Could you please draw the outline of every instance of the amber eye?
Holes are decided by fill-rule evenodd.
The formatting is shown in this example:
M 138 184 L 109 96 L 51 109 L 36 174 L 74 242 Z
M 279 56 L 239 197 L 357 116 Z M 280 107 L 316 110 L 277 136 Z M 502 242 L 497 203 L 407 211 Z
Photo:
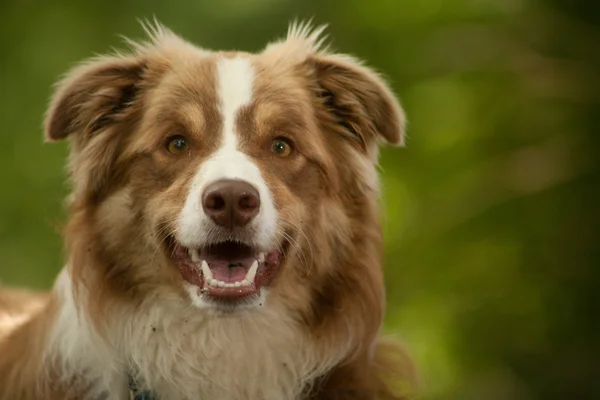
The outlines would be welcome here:
M 181 154 L 187 150 L 188 148 L 187 140 L 182 136 L 176 136 L 171 138 L 170 138 L 167 144 L 167 150 L 171 153 L 177 155 Z
M 292 150 L 292 148 L 289 143 L 285 140 L 280 138 L 273 140 L 271 147 L 271 151 L 280 157 L 287 157 L 291 154 Z

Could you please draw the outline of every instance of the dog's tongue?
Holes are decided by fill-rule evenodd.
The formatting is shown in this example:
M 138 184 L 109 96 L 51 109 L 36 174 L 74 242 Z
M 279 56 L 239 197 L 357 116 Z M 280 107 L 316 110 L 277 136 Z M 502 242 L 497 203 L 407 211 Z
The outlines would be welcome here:
M 226 283 L 232 283 L 242 281 L 245 277 L 247 272 L 251 265 L 252 261 L 247 262 L 249 263 L 244 262 L 243 264 L 239 263 L 226 261 L 222 260 L 207 260 L 207 263 L 212 273 L 214 279 L 222 281 Z
M 256 258 L 251 249 L 244 246 L 224 244 L 212 247 L 202 252 L 201 258 L 206 261 L 213 275 L 213 278 L 227 283 L 233 283 L 243 280 Z

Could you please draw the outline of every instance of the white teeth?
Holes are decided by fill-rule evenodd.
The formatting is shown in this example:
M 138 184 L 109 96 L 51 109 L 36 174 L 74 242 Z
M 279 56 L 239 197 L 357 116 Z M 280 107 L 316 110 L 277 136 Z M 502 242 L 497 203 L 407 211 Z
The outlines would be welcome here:
M 206 261 L 204 260 L 203 259 L 201 266 L 201 267 L 205 282 L 210 282 L 212 279 L 212 273 Z
M 211 270 L 206 260 L 201 260 L 198 249 L 189 248 L 188 251 L 189 256 L 192 262 L 196 264 L 200 264 L 200 268 L 204 279 L 205 285 L 215 288 L 238 288 L 251 286 L 254 282 L 258 270 L 259 264 L 265 263 L 265 253 L 263 252 L 258 253 L 257 257 L 251 265 L 243 280 L 235 282 L 225 282 L 214 278 Z
M 242 281 L 232 282 L 231 283 L 218 280 L 214 278 L 206 260 L 201 260 L 201 268 L 204 280 L 208 286 L 215 288 L 217 287 L 222 288 L 234 288 L 247 287 L 251 285 L 254 281 L 258 268 L 259 260 L 255 260 L 252 264 L 245 277 Z M 259 254 L 259 259 L 262 257 Z
M 251 285 L 251 282 L 246 279 L 232 283 L 228 283 L 214 279 L 212 279 L 209 283 L 210 287 L 229 288 L 235 288 L 246 287 Z
M 258 267 L 258 260 L 255 260 L 247 273 L 245 278 L 249 283 L 254 282 L 255 277 Z

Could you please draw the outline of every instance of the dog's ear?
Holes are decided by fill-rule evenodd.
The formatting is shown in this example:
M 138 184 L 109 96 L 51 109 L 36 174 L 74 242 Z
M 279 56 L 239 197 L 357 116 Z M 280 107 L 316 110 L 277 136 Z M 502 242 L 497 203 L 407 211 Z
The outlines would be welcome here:
M 97 58 L 73 69 L 58 85 L 47 113 L 45 123 L 45 138 L 49 141 L 57 141 L 76 133 L 78 142 L 83 142 L 98 131 L 124 118 L 136 96 L 138 83 L 141 79 L 144 69 L 143 61 L 137 57 L 123 57 L 116 56 Z
M 384 139 L 389 143 L 400 146 L 404 144 L 404 128 L 405 118 L 404 113 L 398 101 L 384 80 L 376 73 L 351 57 L 343 55 L 330 55 L 317 53 L 308 57 L 307 62 L 311 65 L 316 81 L 316 88 L 319 100 L 328 113 L 336 127 L 343 135 L 356 138 L 365 148 L 376 139 Z
M 97 58 L 73 69 L 67 75 L 58 85 L 47 114 L 45 124 L 45 136 L 47 141 L 55 141 L 70 137 L 73 146 L 69 166 L 74 183 L 74 199 L 97 199 L 109 185 L 117 182 L 114 163 L 124 138 L 119 133 L 117 126 L 133 120 L 132 116 L 140 107 L 138 98 L 146 67 L 139 56 L 114 56 Z

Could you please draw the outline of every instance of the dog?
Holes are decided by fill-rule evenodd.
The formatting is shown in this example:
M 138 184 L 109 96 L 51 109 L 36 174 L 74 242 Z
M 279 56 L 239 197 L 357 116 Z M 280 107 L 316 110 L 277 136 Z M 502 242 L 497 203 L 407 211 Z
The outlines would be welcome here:
M 70 139 L 68 167 L 71 187 L 65 231 L 67 262 L 49 294 L 0 289 L 0 400 L 113 399 L 144 398 L 160 400 L 412 399 L 415 387 L 414 368 L 402 345 L 380 336 L 385 300 L 382 261 L 382 234 L 379 217 L 378 147 L 384 143 L 400 146 L 404 140 L 404 112 L 388 85 L 378 74 L 350 56 L 333 53 L 324 46 L 323 27 L 314 29 L 308 24 L 291 24 L 287 36 L 256 54 L 234 51 L 212 51 L 195 46 L 158 23 L 144 25 L 149 38 L 142 42 L 128 41 L 128 52 L 94 58 L 72 69 L 58 85 L 45 119 L 45 138 L 51 142 Z

